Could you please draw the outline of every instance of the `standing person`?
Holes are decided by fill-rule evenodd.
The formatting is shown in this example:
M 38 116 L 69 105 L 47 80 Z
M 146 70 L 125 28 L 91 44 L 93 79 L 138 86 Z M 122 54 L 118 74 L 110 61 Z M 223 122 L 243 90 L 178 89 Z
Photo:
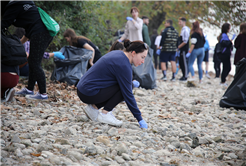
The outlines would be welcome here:
M 219 41 L 219 37 L 217 37 L 218 42 L 215 46 L 213 58 L 215 73 L 215 78 L 219 78 L 220 77 L 221 67 L 220 69 L 221 61 L 222 60 L 220 60 L 216 51 L 218 46 Z
M 220 41 L 220 44 L 223 49 L 221 54 L 218 55 L 223 65 L 223 67 L 221 77 L 221 85 L 227 87 L 228 85 L 226 83 L 226 78 L 228 75 L 231 69 L 231 65 L 230 58 L 232 49 L 233 49 L 231 40 L 229 38 L 227 34 L 230 30 L 230 26 L 231 27 L 229 23 L 225 23 L 222 25 L 221 32 L 221 33 L 219 37 Z
M 124 33 L 120 39 L 118 40 L 121 42 L 125 39 L 130 39 L 128 40 L 133 41 L 138 40 L 143 41 L 142 33 L 143 21 L 142 19 L 138 17 L 139 13 L 139 11 L 137 7 L 132 7 L 130 11 L 132 17 L 127 17 L 126 19 L 128 20 L 126 24 Z
M 89 60 L 87 69 L 89 69 L 95 62 L 101 58 L 101 53 L 97 47 L 92 43 L 90 39 L 89 39 L 84 36 L 77 36 L 74 30 L 69 28 L 67 29 L 66 29 L 63 35 L 65 39 L 66 39 L 70 46 L 74 46 L 75 47 L 88 49 L 93 51 L 92 58 Z
M 149 19 L 147 16 L 143 16 L 142 18 L 143 22 L 142 34 L 143 38 L 143 42 L 147 43 L 150 48 L 151 46 L 151 41 L 150 41 L 148 29 Z
M 124 42 L 124 47 L 127 48 L 123 51 L 118 50 L 112 51 L 103 56 L 91 69 L 86 72 L 80 80 L 77 86 L 77 91 L 78 95 L 82 102 L 89 104 L 84 110 L 86 114 L 91 120 L 99 122 L 117 126 L 121 126 L 123 122 L 115 118 L 111 111 L 112 111 L 117 104 L 124 100 L 132 113 L 139 123 L 141 128 L 147 128 L 147 124 L 142 118 L 140 110 L 138 109 L 136 101 L 132 92 L 132 68 L 131 64 L 138 66 L 144 63 L 144 60 L 147 55 L 148 49 L 147 44 L 140 41 L 136 41 L 130 42 L 127 38 Z M 102 108 L 104 107 L 100 114 L 98 109 Z
M 236 65 L 241 59 L 246 58 L 246 23 L 241 23 L 240 26 L 240 33 L 237 37 L 234 43 L 234 47 L 237 49 L 236 52 L 234 59 L 234 65 Z M 237 65 L 236 67 L 236 72 L 237 70 Z
M 205 38 L 205 42 L 204 47 L 205 55 L 203 60 L 205 63 L 205 76 L 209 79 L 210 79 L 210 75 L 208 74 L 209 60 L 209 52 L 210 46 L 209 48 L 209 43 L 206 37 Z
M 156 48 L 155 41 L 158 35 L 156 28 L 155 30 L 154 28 L 153 33 L 151 36 L 151 47 L 153 50 L 154 58 L 154 62 L 155 68 L 156 70 L 159 63 L 159 69 L 161 69 L 160 65 L 160 61 L 158 64 L 158 55 L 156 53 Z
M 196 22 L 192 23 L 191 36 L 191 46 L 189 51 L 186 55 L 186 57 L 189 57 L 188 61 L 189 71 L 190 72 L 192 77 L 190 80 L 190 81 L 194 81 L 194 74 L 195 76 L 193 65 L 196 58 L 197 58 L 197 62 L 199 77 L 199 83 L 201 83 L 203 75 L 202 67 L 201 67 L 203 59 L 204 59 L 204 48 L 205 38 L 203 34 L 201 29 L 200 28 L 199 23 L 198 21 L 194 21 Z
M 165 81 L 167 80 L 166 75 L 166 64 L 169 60 L 171 62 L 172 72 L 173 72 L 172 76 L 171 81 L 175 81 L 176 65 L 175 57 L 177 48 L 178 34 L 178 33 L 174 27 L 172 25 L 172 20 L 166 20 L 165 24 L 165 28 L 166 27 L 162 33 L 162 36 L 159 48 L 162 47 L 160 56 L 161 64 L 161 68 L 163 73 L 163 77 L 161 79 Z
M 180 17 L 178 22 L 181 27 L 182 27 L 180 35 L 179 40 L 178 50 L 180 50 L 179 65 L 182 71 L 183 76 L 178 80 L 182 81 L 186 81 L 188 76 L 188 58 L 186 58 L 186 54 L 188 53 L 189 47 L 189 42 L 190 30 L 186 25 L 186 19 L 184 17 Z
M 49 45 L 53 38 L 49 33 L 46 27 L 42 21 L 38 10 L 33 1 L 10 1 L 6 7 L 5 6 L 3 17 L 1 23 L 1 28 L 2 30 L 9 27 L 12 24 L 17 27 L 21 27 L 25 29 L 26 33 L 25 36 L 22 37 L 21 42 L 24 43 L 29 39 L 31 48 L 28 60 L 30 70 L 29 71 L 29 75 L 28 84 L 27 88 L 25 88 L 15 93 L 18 95 L 26 95 L 27 98 L 35 100 L 47 100 L 48 96 L 46 93 L 46 81 L 45 74 L 41 66 L 41 62 L 43 57 L 44 52 Z M 36 81 L 39 87 L 39 91 L 35 96 L 33 90 Z
M 29 76 L 29 66 L 27 61 L 26 63 L 19 65 L 19 76 Z M 63 53 L 59 52 L 47 53 L 49 52 L 44 52 L 43 58 L 46 59 L 50 59 L 48 58 L 55 57 L 61 59 L 65 59 L 65 56 L 61 54 Z M 21 28 L 16 28 L 15 32 L 13 33 L 16 35 L 21 39 L 24 35 L 25 33 L 25 29 Z M 29 57 L 30 51 L 30 41 L 26 41 L 23 45 L 25 47 L 26 55 L 27 53 L 27 58 Z
M 156 51 L 156 55 L 159 56 L 159 70 L 161 70 L 161 65 L 160 54 L 161 50 L 159 48 L 162 36 L 163 35 L 161 35 L 164 30 L 163 28 L 160 33 L 161 34 L 157 36 L 155 42 Z

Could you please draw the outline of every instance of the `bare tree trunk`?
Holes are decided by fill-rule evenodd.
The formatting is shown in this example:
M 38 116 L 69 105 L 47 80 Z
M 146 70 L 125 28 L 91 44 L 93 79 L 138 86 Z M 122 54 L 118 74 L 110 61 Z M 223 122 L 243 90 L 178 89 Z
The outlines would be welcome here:
M 166 18 L 165 19 L 166 13 L 167 12 L 160 12 L 158 13 L 156 14 L 158 15 L 153 16 L 150 21 L 149 24 L 148 29 L 149 27 L 149 31 L 150 37 L 154 29 L 158 29 L 159 27 Z

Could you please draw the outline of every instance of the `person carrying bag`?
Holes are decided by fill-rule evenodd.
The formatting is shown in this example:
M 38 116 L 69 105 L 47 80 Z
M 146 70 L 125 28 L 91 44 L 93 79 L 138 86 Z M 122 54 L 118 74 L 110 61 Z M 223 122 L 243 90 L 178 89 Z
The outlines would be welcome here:
M 27 98 L 33 100 L 48 100 L 48 96 L 46 93 L 46 81 L 45 74 L 41 66 L 43 55 L 45 51 L 53 39 L 53 37 L 47 29 L 45 24 L 42 20 L 39 12 L 33 1 L 10 1 L 6 6 L 2 12 L 1 30 L 7 28 L 12 24 L 17 27 L 21 27 L 25 29 L 26 33 L 22 38 L 21 41 L 22 44 L 26 42 L 29 38 L 30 42 L 30 53 L 28 58 L 29 70 L 28 86 L 19 91 L 14 94 L 17 95 L 23 95 Z M 36 81 L 38 85 L 39 91 L 34 96 L 34 88 Z

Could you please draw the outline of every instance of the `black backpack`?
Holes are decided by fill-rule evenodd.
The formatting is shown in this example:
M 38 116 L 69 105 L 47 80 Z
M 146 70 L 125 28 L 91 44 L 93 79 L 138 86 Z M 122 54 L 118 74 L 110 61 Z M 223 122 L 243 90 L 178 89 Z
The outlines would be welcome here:
M 2 30 L 1 33 L 1 63 L 10 66 L 14 66 L 23 64 L 23 63 L 27 62 L 27 56 L 25 50 L 25 49 L 19 38 L 15 35 L 11 35 L 9 31 L 7 30 Z

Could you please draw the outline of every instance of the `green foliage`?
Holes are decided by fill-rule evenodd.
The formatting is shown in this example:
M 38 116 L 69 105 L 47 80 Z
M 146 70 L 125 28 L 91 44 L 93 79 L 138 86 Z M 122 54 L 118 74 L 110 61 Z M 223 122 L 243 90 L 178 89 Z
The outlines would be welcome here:
M 184 17 L 188 20 L 186 25 L 191 28 L 191 24 L 189 20 L 198 20 L 209 25 L 214 25 L 221 27 L 222 23 L 228 21 L 233 25 L 237 26 L 242 22 L 246 20 L 246 2 L 242 0 L 237 1 L 35 1 L 36 5 L 40 7 L 44 10 L 60 24 L 60 32 L 54 38 L 47 51 L 56 51 L 68 44 L 63 37 L 63 33 L 67 28 L 71 28 L 75 30 L 77 35 L 83 35 L 89 38 L 94 44 L 98 46 L 103 55 L 108 51 L 112 42 L 117 38 L 113 38 L 114 34 L 120 29 L 124 29 L 127 16 L 131 16 L 130 11 L 131 7 L 136 6 L 140 10 L 139 17 L 144 15 L 148 16 L 150 21 L 149 28 L 149 34 L 151 35 L 153 29 L 157 29 L 160 34 L 160 30 L 165 28 L 164 23 L 166 19 L 173 19 L 173 26 L 180 32 L 181 28 L 178 24 L 178 17 Z

